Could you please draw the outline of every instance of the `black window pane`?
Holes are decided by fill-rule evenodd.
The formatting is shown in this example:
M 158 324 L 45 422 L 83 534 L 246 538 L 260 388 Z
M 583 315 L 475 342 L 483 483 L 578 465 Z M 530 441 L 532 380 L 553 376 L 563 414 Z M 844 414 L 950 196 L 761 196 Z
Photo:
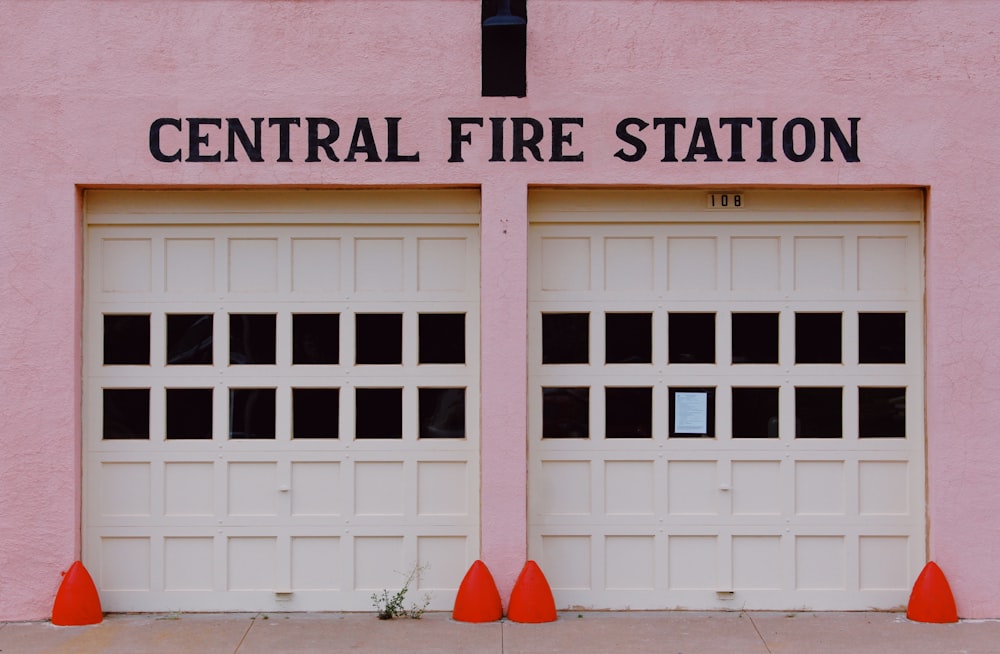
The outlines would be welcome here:
M 356 364 L 390 365 L 402 363 L 402 314 L 356 314 Z
M 251 388 L 253 389 L 230 389 L 230 439 L 275 439 L 275 389 Z
M 883 388 L 859 388 L 859 438 L 875 438 L 879 437 L 900 438 L 906 438 L 906 387 Z
M 419 438 L 465 438 L 465 388 L 419 388 Z
M 732 364 L 777 364 L 779 360 L 779 313 L 733 313 L 732 318 Z
M 356 392 L 355 417 L 355 437 L 359 439 L 376 438 L 383 438 L 402 439 L 402 388 L 357 388 Z
M 588 363 L 589 359 L 589 313 L 542 313 L 542 364 L 565 364 Z
M 842 388 L 818 387 L 796 387 L 795 394 L 796 438 L 842 438 Z
M 339 432 L 339 388 L 293 388 L 292 393 L 292 438 L 338 438 Z
M 104 365 L 148 365 L 150 357 L 150 315 L 104 315 Z
M 669 388 L 669 417 L 670 425 L 669 434 L 670 438 L 679 437 L 715 437 L 715 388 Z
M 546 438 L 589 438 L 589 387 L 554 387 L 542 389 L 543 397 L 543 415 L 542 436 Z
M 311 365 L 335 365 L 339 363 L 339 314 L 293 314 L 292 319 L 292 364 Z
M 737 388 L 733 387 L 732 392 L 732 438 L 777 438 L 779 434 L 779 388 Z
M 652 314 L 646 313 L 606 313 L 605 318 L 605 363 L 652 363 Z
M 905 313 L 859 313 L 859 363 L 898 364 L 905 364 Z
M 841 363 L 842 359 L 841 335 L 842 329 L 842 319 L 840 313 L 795 313 L 795 332 L 796 363 L 801 364 L 828 363 Z
M 652 388 L 608 387 L 605 390 L 605 438 L 652 438 Z
M 422 364 L 465 364 L 465 314 L 419 314 L 418 334 L 419 344 L 418 361 Z
M 668 327 L 668 358 L 670 364 L 681 364 L 715 363 L 715 313 L 670 313 Z
M 213 361 L 213 314 L 178 314 L 166 316 L 167 357 L 166 362 L 171 365 L 211 365 Z
M 150 408 L 149 389 L 103 389 L 103 439 L 148 439 L 150 428 Z
M 274 364 L 276 348 L 276 316 L 272 314 L 230 314 L 229 318 L 230 350 L 230 364 L 236 365 L 251 364 Z
M 166 389 L 166 439 L 212 439 L 212 412 L 213 390 L 209 389 Z

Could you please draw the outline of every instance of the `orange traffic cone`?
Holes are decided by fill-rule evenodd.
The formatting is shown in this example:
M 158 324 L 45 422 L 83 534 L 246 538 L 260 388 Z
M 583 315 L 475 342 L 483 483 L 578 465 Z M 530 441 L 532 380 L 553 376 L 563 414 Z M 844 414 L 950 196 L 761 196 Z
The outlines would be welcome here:
M 534 561 L 528 560 L 523 568 L 513 588 L 508 607 L 507 616 L 511 621 L 525 623 L 540 623 L 556 621 L 557 617 L 554 599 L 549 585 L 543 573 Z
M 78 626 L 102 623 L 103 615 L 97 590 L 91 577 L 81 562 L 76 560 L 71 566 L 64 576 L 56 595 L 52 612 L 52 624 L 62 626 Z
M 948 582 L 942 571 L 932 560 L 927 563 L 914 585 L 907 608 L 907 618 L 914 621 L 929 623 L 953 623 L 958 621 L 956 604 Z
M 452 618 L 457 621 L 475 623 L 480 623 L 500 620 L 503 614 L 500 594 L 493 577 L 487 567 L 481 560 L 477 560 L 472 565 L 463 579 L 457 593 Z

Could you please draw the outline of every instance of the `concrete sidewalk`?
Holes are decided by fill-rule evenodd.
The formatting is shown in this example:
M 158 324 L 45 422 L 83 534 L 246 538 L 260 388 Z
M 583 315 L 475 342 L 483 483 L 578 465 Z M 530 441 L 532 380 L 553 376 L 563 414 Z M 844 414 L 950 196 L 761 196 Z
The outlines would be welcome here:
M 84 627 L 56 627 L 47 622 L 0 623 L 0 654 L 72 653 L 131 654 L 254 654 L 364 652 L 403 654 L 443 653 L 584 653 L 729 654 L 1000 654 L 1000 621 L 969 621 L 946 625 L 912 623 L 899 613 L 675 612 L 562 612 L 557 622 L 537 625 L 502 622 L 471 624 L 453 622 L 448 613 L 428 613 L 421 619 L 378 620 L 373 613 L 183 614 L 108 615 L 102 624 Z

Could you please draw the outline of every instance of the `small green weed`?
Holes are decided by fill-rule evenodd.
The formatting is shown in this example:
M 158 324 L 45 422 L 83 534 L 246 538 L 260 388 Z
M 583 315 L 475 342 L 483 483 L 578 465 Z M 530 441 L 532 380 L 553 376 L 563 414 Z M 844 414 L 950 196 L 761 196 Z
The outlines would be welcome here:
M 430 602 L 430 593 L 425 594 L 422 605 L 415 603 L 411 604 L 411 608 L 407 610 L 404 603 L 411 583 L 415 580 L 419 581 L 420 574 L 429 567 L 429 563 L 422 566 L 417 565 L 409 572 L 401 588 L 393 594 L 388 590 L 383 590 L 379 593 L 373 593 L 370 598 L 380 620 L 388 620 L 398 617 L 407 617 L 413 619 L 420 619 Z
M 180 620 L 181 618 L 180 613 L 171 613 L 169 614 L 160 616 L 155 619 L 157 620 Z

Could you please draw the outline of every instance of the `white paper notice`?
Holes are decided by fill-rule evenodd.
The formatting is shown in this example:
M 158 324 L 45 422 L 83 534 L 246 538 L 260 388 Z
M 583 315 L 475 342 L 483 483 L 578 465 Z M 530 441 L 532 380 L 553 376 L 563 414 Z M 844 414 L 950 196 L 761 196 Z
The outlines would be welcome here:
M 707 434 L 708 392 L 676 392 L 674 396 L 674 434 Z

